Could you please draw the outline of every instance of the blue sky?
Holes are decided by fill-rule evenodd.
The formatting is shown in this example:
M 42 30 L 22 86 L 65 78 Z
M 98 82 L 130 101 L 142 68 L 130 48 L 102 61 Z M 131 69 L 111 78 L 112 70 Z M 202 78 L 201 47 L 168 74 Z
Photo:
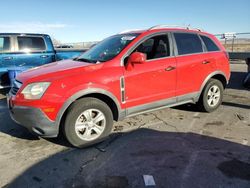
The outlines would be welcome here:
M 51 35 L 62 42 L 70 42 L 93 41 L 100 40 L 108 36 L 127 29 L 147 28 L 154 25 L 162 24 L 186 26 L 190 24 L 193 27 L 201 28 L 211 33 L 236 32 L 250 32 L 250 0 L 239 0 L 235 1 L 225 0 L 209 0 L 205 1 L 191 0 L 110 0 L 27 0 L 9 0 L 1 2 L 0 32 L 32 32 L 47 33 Z

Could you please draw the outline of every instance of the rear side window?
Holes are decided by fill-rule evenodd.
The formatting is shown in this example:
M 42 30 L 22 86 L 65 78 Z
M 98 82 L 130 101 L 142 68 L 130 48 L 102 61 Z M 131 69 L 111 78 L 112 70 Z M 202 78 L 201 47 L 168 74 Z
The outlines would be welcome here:
M 174 33 L 174 36 L 175 38 L 178 51 L 178 54 L 181 55 L 196 53 L 204 52 L 203 51 L 202 44 L 200 39 L 198 35 L 197 34 L 185 33 Z
M 218 46 L 208 37 L 204 36 L 201 36 L 202 39 L 204 43 L 205 44 L 208 51 L 219 51 L 220 50 Z
M 32 37 L 22 36 L 18 36 L 17 39 L 18 43 L 19 51 L 42 51 L 46 49 L 45 43 L 42 37 Z
M 9 52 L 10 50 L 10 37 L 0 37 L 0 53 Z

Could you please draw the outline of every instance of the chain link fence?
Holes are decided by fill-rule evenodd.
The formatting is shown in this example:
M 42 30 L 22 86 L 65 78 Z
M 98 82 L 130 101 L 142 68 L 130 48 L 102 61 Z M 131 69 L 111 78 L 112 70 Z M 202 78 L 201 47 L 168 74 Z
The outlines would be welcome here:
M 65 43 L 57 45 L 53 45 L 57 48 L 65 48 L 80 49 L 88 49 L 92 47 L 93 46 L 98 43 L 98 41 L 95 41 L 91 42 L 85 42 L 69 43 Z
M 250 32 L 245 32 L 247 33 L 229 33 L 217 34 L 215 35 L 221 42 L 224 46 L 228 52 L 250 52 Z
M 215 35 L 220 41 L 224 46 L 228 52 L 250 52 L 250 32 L 245 32 L 247 33 L 229 33 L 217 34 Z M 61 46 L 63 46 L 66 48 L 82 49 L 86 49 L 90 48 L 94 45 L 98 43 L 98 41 L 93 41 L 91 42 L 87 42 L 69 43 L 65 43 Z

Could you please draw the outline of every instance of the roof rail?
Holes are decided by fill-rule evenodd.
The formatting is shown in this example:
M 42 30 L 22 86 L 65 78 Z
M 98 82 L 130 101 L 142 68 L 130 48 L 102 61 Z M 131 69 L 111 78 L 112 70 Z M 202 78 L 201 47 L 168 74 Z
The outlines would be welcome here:
M 188 26 L 184 26 L 172 25 L 156 25 L 154 26 L 149 28 L 148 30 L 158 29 L 167 28 L 178 28 L 190 30 L 195 30 L 202 31 L 202 29 L 196 28 L 192 28 Z

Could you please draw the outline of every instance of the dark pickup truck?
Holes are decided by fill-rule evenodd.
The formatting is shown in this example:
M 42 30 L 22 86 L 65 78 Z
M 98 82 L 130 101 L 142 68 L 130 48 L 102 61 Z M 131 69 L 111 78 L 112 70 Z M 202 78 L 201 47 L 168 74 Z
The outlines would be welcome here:
M 0 89 L 6 87 L 10 86 L 10 81 L 8 75 L 8 70 L 24 70 L 57 61 L 65 59 L 72 59 L 78 56 L 85 51 L 84 49 L 78 50 L 73 49 L 55 50 L 51 39 L 49 35 L 43 34 L 32 34 L 10 33 L 0 33 Z

